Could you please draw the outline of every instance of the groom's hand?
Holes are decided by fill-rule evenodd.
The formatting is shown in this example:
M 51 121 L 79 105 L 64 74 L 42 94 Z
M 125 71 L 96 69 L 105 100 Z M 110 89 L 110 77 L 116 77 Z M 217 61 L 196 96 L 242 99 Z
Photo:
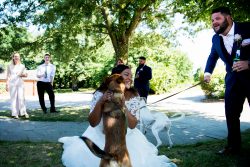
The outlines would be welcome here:
M 249 69 L 248 61 L 246 60 L 244 61 L 239 61 L 234 63 L 232 69 L 233 67 L 233 71 L 237 71 L 238 72 Z
M 210 83 L 211 79 L 211 74 L 204 74 L 204 82 L 206 83 Z

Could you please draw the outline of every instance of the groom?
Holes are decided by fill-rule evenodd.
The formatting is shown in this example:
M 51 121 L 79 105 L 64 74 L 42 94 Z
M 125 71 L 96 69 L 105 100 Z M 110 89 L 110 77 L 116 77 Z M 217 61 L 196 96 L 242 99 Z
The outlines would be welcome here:
M 216 65 L 218 58 L 220 58 L 224 63 L 226 67 L 226 72 L 225 83 L 226 87 L 225 92 L 225 112 L 228 132 L 227 141 L 227 146 L 223 149 L 218 152 L 218 154 L 239 154 L 241 147 L 240 120 L 240 116 L 242 111 L 244 102 L 246 98 L 250 101 L 250 58 L 250 23 L 240 23 L 234 22 L 231 16 L 230 10 L 226 7 L 220 7 L 212 10 L 212 26 L 216 34 L 212 37 L 212 45 L 211 52 L 208 58 L 205 70 L 204 79 L 205 82 L 209 83 L 211 79 L 211 75 Z

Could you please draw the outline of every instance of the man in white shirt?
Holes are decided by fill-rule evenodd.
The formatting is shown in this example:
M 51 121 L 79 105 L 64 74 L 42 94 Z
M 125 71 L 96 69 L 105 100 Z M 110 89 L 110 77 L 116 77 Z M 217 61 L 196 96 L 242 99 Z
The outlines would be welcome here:
M 225 94 L 225 112 L 228 132 L 227 143 L 226 147 L 219 151 L 218 154 L 236 154 L 240 153 L 241 147 L 240 121 L 240 117 L 246 97 L 250 103 L 250 47 L 249 43 L 250 35 L 250 23 L 248 22 L 239 23 L 233 21 L 230 11 L 227 7 L 220 7 L 213 10 L 211 15 L 212 23 L 213 28 L 216 34 L 213 36 L 212 40 L 213 46 L 212 44 L 211 52 L 208 58 L 205 70 L 204 79 L 205 82 L 209 83 L 211 79 L 211 75 L 214 69 L 219 58 L 224 62 L 226 68 L 225 87 L 226 85 Z
M 48 93 L 50 101 L 50 105 L 51 105 L 50 111 L 51 113 L 55 113 L 56 112 L 55 105 L 55 97 L 53 89 L 53 83 L 56 69 L 55 65 L 51 64 L 50 61 L 51 57 L 50 54 L 45 54 L 44 57 L 44 63 L 38 66 L 37 71 L 38 82 L 37 83 L 37 89 L 39 98 L 39 102 L 42 109 L 45 114 L 47 113 L 47 109 L 45 105 L 44 96 L 45 91 Z

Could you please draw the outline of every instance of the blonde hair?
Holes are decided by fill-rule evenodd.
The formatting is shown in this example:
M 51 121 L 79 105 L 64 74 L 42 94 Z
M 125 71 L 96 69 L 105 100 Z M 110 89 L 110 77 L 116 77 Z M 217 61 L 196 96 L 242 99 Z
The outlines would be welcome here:
M 14 58 L 14 55 L 18 54 L 19 56 L 19 63 L 21 64 L 20 54 L 16 51 L 14 52 L 13 52 L 11 56 L 12 60 L 11 63 L 12 65 L 16 65 L 16 64 L 13 58 Z

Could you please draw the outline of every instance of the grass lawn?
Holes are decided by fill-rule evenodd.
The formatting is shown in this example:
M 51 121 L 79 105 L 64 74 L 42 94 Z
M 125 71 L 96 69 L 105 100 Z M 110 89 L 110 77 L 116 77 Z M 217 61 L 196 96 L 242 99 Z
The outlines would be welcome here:
M 29 120 L 32 121 L 65 121 L 80 122 L 87 121 L 89 112 L 89 110 L 88 108 L 78 107 L 61 107 L 63 108 L 57 107 L 57 111 L 59 111 L 59 113 L 51 113 L 43 114 L 42 110 L 41 109 L 31 110 L 27 110 L 30 116 Z M 2 110 L 4 111 L 0 111 L 0 118 L 11 118 L 10 113 L 12 112 L 8 110 Z M 22 119 L 26 119 L 24 118 L 19 118 Z
M 1 141 L 0 144 L 0 167 L 63 167 L 61 160 L 62 148 L 60 143 L 49 143 L 45 142 L 41 143 L 23 142 L 5 142 Z
M 240 155 L 235 155 L 225 156 L 214 154 L 221 149 L 222 149 L 226 142 L 225 140 L 220 140 L 204 142 L 191 145 L 183 145 L 175 146 L 169 150 L 166 146 L 163 147 L 162 145 L 159 149 L 159 153 L 167 155 L 173 161 L 179 166 L 182 167 L 249 167 L 250 165 L 250 160 L 249 162 L 250 154 L 250 129 L 249 129 L 242 133 L 242 151 Z
M 175 146 L 169 150 L 166 146 L 161 146 L 158 153 L 166 155 L 180 167 L 250 167 L 250 160 L 249 162 L 250 155 L 250 129 L 242 133 L 243 146 L 243 150 L 241 155 L 236 156 L 224 156 L 216 155 L 215 152 L 224 145 L 225 141 L 223 140 L 212 141 L 194 144 L 194 145 Z M 40 142 L 36 143 L 30 142 L 5 142 L 1 141 L 0 144 L 0 167 L 63 167 L 61 161 L 62 147 L 60 143 L 56 143 Z
M 57 107 L 57 111 L 59 111 L 59 113 L 52 113 L 43 114 L 42 110 L 40 109 L 31 110 L 27 110 L 30 116 L 29 120 L 32 121 L 62 121 L 81 122 L 86 121 L 88 120 L 89 108 L 77 107 Z M 4 110 L 0 111 L 0 119 L 3 118 L 11 118 L 10 113 L 12 112 L 9 110 Z M 164 110 L 165 111 L 167 116 L 170 117 L 174 116 L 176 113 L 177 112 L 173 112 Z M 20 119 L 24 120 L 26 119 L 21 117 Z

